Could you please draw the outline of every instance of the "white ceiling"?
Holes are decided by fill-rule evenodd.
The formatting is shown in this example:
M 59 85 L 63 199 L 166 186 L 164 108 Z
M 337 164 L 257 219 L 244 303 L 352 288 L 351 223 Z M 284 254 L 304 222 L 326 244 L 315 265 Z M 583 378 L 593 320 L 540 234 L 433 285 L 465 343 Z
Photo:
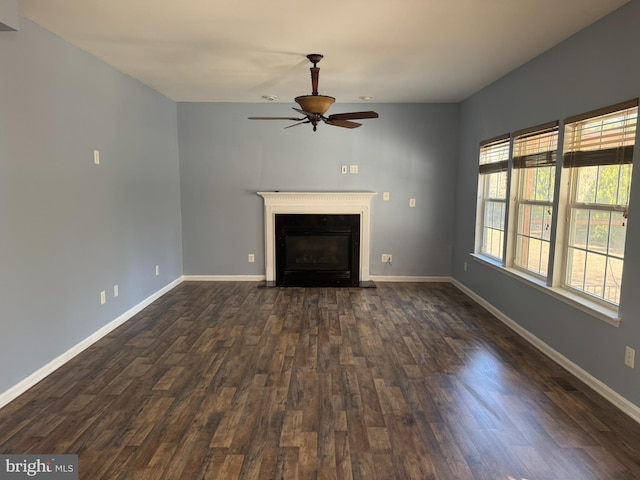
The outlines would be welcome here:
M 306 53 L 322 53 L 319 93 L 336 97 L 338 103 L 357 102 L 360 95 L 373 95 L 373 102 L 455 102 L 460 101 L 624 4 L 629 0 L 325 0 L 321 2 L 300 0 L 19 0 L 20 14 L 176 101 L 229 102 L 262 102 L 262 95 L 278 95 L 277 102 L 292 102 L 295 96 L 312 93 Z

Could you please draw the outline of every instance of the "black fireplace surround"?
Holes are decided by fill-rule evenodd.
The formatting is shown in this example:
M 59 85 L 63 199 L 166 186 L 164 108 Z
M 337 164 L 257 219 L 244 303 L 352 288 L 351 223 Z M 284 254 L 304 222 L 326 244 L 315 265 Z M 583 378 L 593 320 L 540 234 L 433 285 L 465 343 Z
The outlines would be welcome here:
M 276 286 L 327 287 L 355 287 L 359 286 L 360 246 L 360 215 L 354 214 L 275 214 L 276 253 Z

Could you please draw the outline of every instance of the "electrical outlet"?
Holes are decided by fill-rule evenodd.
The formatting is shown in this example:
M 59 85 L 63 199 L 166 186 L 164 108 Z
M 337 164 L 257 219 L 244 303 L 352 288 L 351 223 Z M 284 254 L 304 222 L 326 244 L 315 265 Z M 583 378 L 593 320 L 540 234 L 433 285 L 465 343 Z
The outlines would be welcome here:
M 119 296 L 119 287 L 116 283 L 113 288 L 113 292 L 114 298 Z
M 255 258 L 254 254 L 250 253 L 249 255 L 248 253 L 248 261 L 249 263 L 253 263 L 255 262 Z
M 416 199 L 414 198 L 410 198 L 409 201 L 409 207 L 414 208 L 416 205 Z
M 635 350 L 632 348 L 626 345 L 625 350 L 625 365 L 631 368 L 634 368 L 635 358 Z
M 392 262 L 392 256 L 391 254 L 387 254 L 387 261 L 390 265 Z
M 101 305 L 104 305 L 106 302 L 106 290 L 105 292 L 104 290 L 100 292 L 100 301 Z
M 341 168 L 341 172 L 342 174 L 346 174 L 348 173 L 348 169 L 347 165 L 342 165 Z
M 358 172 L 358 165 L 350 165 L 349 168 L 350 173 L 353 174 L 357 174 Z
M 390 196 L 389 192 L 383 192 L 383 201 L 389 201 L 390 197 Z
M 391 263 L 392 261 L 392 255 L 390 254 L 382 254 L 381 257 L 381 262 L 384 263 Z
M 155 275 L 158 276 L 159 276 L 160 271 L 159 270 L 159 265 L 156 265 L 155 268 Z

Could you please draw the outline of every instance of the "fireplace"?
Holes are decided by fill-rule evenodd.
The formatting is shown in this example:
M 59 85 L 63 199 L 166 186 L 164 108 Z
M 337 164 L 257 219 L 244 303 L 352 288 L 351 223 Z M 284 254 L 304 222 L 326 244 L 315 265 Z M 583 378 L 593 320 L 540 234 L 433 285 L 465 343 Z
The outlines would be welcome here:
M 276 214 L 275 219 L 276 251 L 276 286 L 311 286 L 352 287 L 359 286 L 359 261 L 360 215 L 318 214 Z
M 369 268 L 370 246 L 370 207 L 371 199 L 378 193 L 372 192 L 256 192 L 264 199 L 265 257 L 265 274 L 266 286 L 273 286 L 277 285 L 276 272 L 276 217 L 282 214 L 313 214 L 322 216 L 335 215 L 352 215 L 359 218 L 359 235 L 351 233 L 351 242 L 357 240 L 357 248 L 352 245 L 351 254 L 352 258 L 351 269 L 357 269 L 360 286 L 376 286 L 370 281 Z M 334 239 L 324 238 L 320 239 L 333 242 L 342 242 L 346 240 L 334 237 L 341 235 L 333 235 Z M 350 281 L 357 277 L 353 271 L 350 275 Z M 315 260 L 316 266 L 320 268 L 322 262 Z M 332 235 L 322 235 L 327 238 Z M 331 269 L 324 264 L 325 269 Z

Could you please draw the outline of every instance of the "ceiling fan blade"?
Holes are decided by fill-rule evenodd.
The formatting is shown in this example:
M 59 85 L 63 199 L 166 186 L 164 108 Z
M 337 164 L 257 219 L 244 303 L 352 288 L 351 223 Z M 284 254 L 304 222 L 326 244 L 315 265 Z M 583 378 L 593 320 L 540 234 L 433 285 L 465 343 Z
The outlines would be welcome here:
M 352 129 L 355 128 L 359 127 L 363 124 L 346 120 L 328 118 L 325 122 L 326 124 L 336 126 Z
M 300 121 L 305 120 L 304 118 L 286 117 L 248 117 L 248 119 L 255 120 L 283 120 L 296 121 Z
M 361 112 L 340 113 L 329 115 L 328 120 L 351 120 L 364 119 L 377 118 L 379 117 L 378 113 L 371 111 L 365 111 Z
M 298 123 L 293 124 L 286 127 L 285 128 L 285 129 L 297 126 L 302 124 L 306 124 L 310 123 L 310 120 L 304 120 L 306 121 L 301 121 Z
M 291 108 L 298 112 L 306 116 L 306 117 L 311 118 L 311 116 L 316 115 L 310 112 L 307 112 L 303 110 L 293 107 Z

